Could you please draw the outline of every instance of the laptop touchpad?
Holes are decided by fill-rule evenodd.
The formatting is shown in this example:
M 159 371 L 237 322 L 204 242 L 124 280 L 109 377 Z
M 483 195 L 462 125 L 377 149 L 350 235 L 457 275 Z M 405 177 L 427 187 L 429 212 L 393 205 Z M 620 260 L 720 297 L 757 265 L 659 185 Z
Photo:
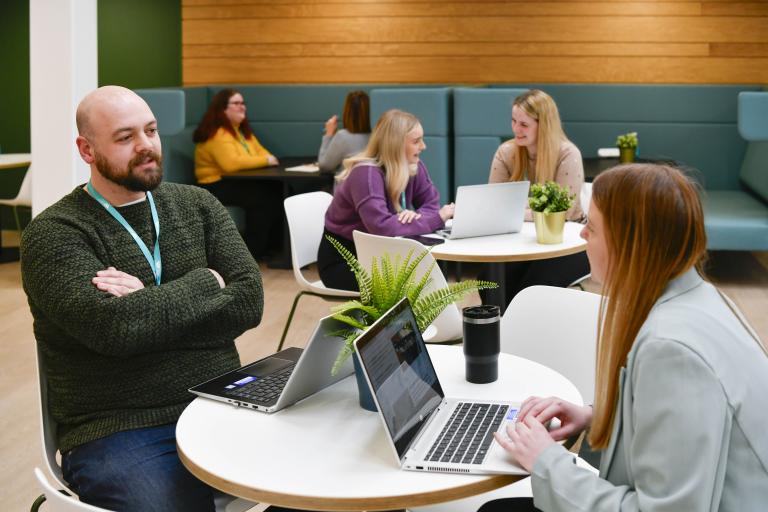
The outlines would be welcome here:
M 240 372 L 250 375 L 258 377 L 266 376 L 295 363 L 296 362 L 275 357 L 271 357 L 269 358 L 252 364 L 241 369 Z

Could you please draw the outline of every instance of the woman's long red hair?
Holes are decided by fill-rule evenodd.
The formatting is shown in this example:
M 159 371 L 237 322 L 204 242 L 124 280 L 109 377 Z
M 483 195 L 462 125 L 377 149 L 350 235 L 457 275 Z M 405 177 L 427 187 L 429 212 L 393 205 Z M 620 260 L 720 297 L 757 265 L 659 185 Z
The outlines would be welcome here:
M 592 203 L 602 214 L 608 252 L 608 266 L 603 285 L 603 303 L 599 323 L 596 384 L 593 422 L 588 441 L 595 448 L 605 448 L 610 440 L 618 399 L 618 377 L 636 337 L 652 308 L 670 281 L 694 266 L 700 270 L 707 250 L 701 202 L 695 185 L 678 169 L 654 164 L 630 164 L 614 168 L 599 175 L 593 183 Z
M 223 128 L 232 134 L 233 137 L 238 138 L 237 134 L 229 119 L 224 112 L 227 108 L 231 97 L 240 92 L 233 89 L 223 89 L 214 95 L 208 108 L 200 123 L 193 134 L 193 142 L 198 143 L 205 142 L 215 135 L 220 128 Z M 246 118 L 241 124 L 239 128 L 243 135 L 247 139 L 254 135 Z

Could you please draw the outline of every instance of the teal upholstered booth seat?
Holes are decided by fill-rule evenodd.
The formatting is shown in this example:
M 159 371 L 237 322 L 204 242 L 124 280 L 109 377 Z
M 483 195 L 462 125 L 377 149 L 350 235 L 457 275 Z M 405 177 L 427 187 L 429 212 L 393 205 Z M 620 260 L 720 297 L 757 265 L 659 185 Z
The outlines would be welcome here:
M 453 188 L 451 157 L 451 88 L 376 88 L 371 93 L 371 123 L 374 125 L 385 111 L 396 108 L 414 114 L 420 120 L 424 133 L 424 141 L 427 147 L 421 156 L 440 195 L 442 202 L 446 202 L 453 197 Z
M 184 89 L 144 89 L 135 91 L 147 102 L 156 117 L 163 150 L 164 181 L 194 185 L 194 144 L 192 140 L 192 133 L 204 114 L 208 101 L 207 88 L 186 88 Z M 245 230 L 245 213 L 243 209 L 235 206 L 226 206 L 240 233 Z M 193 123 L 188 123 L 189 118 Z
M 156 91 L 181 91 L 184 95 L 184 127 L 179 131 L 162 135 L 164 154 L 165 177 L 170 181 L 185 183 L 194 183 L 194 146 L 192 135 L 205 113 L 212 97 L 223 88 L 233 88 L 241 92 L 247 104 L 248 121 L 257 138 L 267 149 L 278 157 L 316 157 L 320 146 L 325 121 L 334 114 L 341 116 L 346 94 L 353 90 L 363 90 L 371 95 L 373 89 L 388 86 L 364 85 L 234 85 L 227 85 L 153 89 L 139 90 L 142 95 Z
M 528 89 L 520 88 L 502 89 L 468 88 L 457 88 L 453 90 L 454 106 L 453 130 L 454 134 L 454 168 L 455 186 L 487 183 L 492 159 L 502 141 L 512 138 L 511 125 L 511 109 L 513 100 Z
M 613 147 L 617 134 L 638 131 L 640 156 L 651 159 L 674 160 L 703 186 L 709 249 L 740 250 L 759 250 L 768 248 L 768 239 L 756 235 L 766 230 L 765 202 L 768 197 L 767 142 L 759 142 L 768 121 L 768 114 L 757 104 L 766 94 L 751 86 L 736 86 L 529 84 L 500 87 L 454 89 L 455 180 L 456 186 L 486 182 L 493 153 L 501 141 L 511 138 L 511 101 L 520 93 L 530 88 L 539 88 L 550 94 L 557 104 L 566 134 L 580 149 L 584 157 L 595 157 L 599 147 Z
M 768 92 L 741 92 L 738 97 L 738 132 L 748 143 L 740 169 L 741 190 L 706 190 L 702 196 L 705 212 L 705 222 L 708 239 L 708 247 L 712 249 L 735 250 L 768 250 Z

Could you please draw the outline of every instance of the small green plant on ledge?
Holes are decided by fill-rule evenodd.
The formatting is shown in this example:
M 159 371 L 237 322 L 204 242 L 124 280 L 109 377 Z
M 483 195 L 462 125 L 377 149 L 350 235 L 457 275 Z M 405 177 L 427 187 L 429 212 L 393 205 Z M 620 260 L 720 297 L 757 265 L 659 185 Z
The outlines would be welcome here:
M 618 148 L 629 149 L 637 149 L 638 143 L 637 132 L 631 132 L 621 135 L 619 135 L 616 140 L 616 145 Z
M 529 204 L 530 208 L 535 212 L 549 213 L 564 212 L 571 208 L 576 195 L 570 193 L 567 187 L 561 186 L 555 182 L 550 181 L 543 184 L 535 183 L 531 185 L 530 191 Z
M 332 334 L 345 338 L 345 344 L 332 367 L 332 375 L 336 374 L 344 362 L 354 351 L 353 341 L 382 315 L 403 298 L 407 296 L 412 306 L 419 330 L 423 332 L 440 314 L 448 305 L 459 300 L 472 291 L 497 287 L 496 283 L 477 280 L 468 280 L 451 284 L 447 287 L 424 294 L 425 287 L 430 283 L 434 262 L 417 282 L 415 271 L 429 250 L 425 250 L 415 256 L 412 249 L 403 260 L 399 254 L 393 260 L 389 254 L 385 254 L 373 260 L 370 273 L 363 267 L 354 255 L 334 238 L 325 236 L 345 260 L 355 275 L 360 291 L 360 300 L 352 300 L 331 308 L 334 318 L 348 325 L 349 329 L 343 329 Z

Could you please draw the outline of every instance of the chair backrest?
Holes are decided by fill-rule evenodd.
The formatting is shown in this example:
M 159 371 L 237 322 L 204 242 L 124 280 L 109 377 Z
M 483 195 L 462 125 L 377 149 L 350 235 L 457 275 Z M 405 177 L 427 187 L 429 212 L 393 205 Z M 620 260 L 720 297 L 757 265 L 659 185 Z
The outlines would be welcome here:
M 353 235 L 358 259 L 363 267 L 370 271 L 373 259 L 387 253 L 393 258 L 399 255 L 404 258 L 412 249 L 415 256 L 428 248 L 415 240 L 374 235 L 357 231 L 354 231 Z M 455 304 L 450 304 L 435 320 L 432 325 L 436 330 L 435 335 L 429 338 L 428 342 L 441 342 L 457 339 L 462 336 L 462 321 L 460 312 Z M 439 266 L 435 265 L 431 274 L 431 282 L 427 285 L 422 293 L 428 293 L 435 290 L 447 287 L 447 282 Z M 436 261 L 430 253 L 423 258 L 416 270 L 416 279 L 420 278 Z
M 56 483 L 63 488 L 67 488 L 62 471 L 56 456 L 58 450 L 57 435 L 57 423 L 50 413 L 48 406 L 46 368 L 43 355 L 38 344 L 36 352 L 36 356 L 39 390 L 39 404 L 41 432 L 41 443 L 43 454 L 43 459 L 47 465 L 48 472 L 56 479 Z
M 514 297 L 501 320 L 501 351 L 536 361 L 557 371 L 570 380 L 580 392 L 586 405 L 592 403 L 594 398 L 598 317 L 601 295 L 577 290 L 545 286 L 533 286 L 523 290 Z
M 34 473 L 42 491 L 46 498 L 46 503 L 41 509 L 47 512 L 81 512 L 85 511 L 98 512 L 108 512 L 108 510 L 83 503 L 71 496 L 66 495 L 60 492 L 52 486 L 44 474 L 39 468 L 35 468 Z
M 23 206 L 32 207 L 32 167 L 30 166 L 27 170 L 22 181 L 19 191 L 15 199 L 16 205 Z
M 588 213 L 591 202 L 592 190 L 592 183 L 586 182 L 582 185 L 579 199 L 580 205 L 585 214 Z
M 284 200 L 284 206 L 289 229 L 293 271 L 297 282 L 301 285 L 309 286 L 308 282 L 301 272 L 301 268 L 317 261 L 318 251 L 323 234 L 325 214 L 332 200 L 332 195 L 326 192 L 318 191 L 291 196 Z

